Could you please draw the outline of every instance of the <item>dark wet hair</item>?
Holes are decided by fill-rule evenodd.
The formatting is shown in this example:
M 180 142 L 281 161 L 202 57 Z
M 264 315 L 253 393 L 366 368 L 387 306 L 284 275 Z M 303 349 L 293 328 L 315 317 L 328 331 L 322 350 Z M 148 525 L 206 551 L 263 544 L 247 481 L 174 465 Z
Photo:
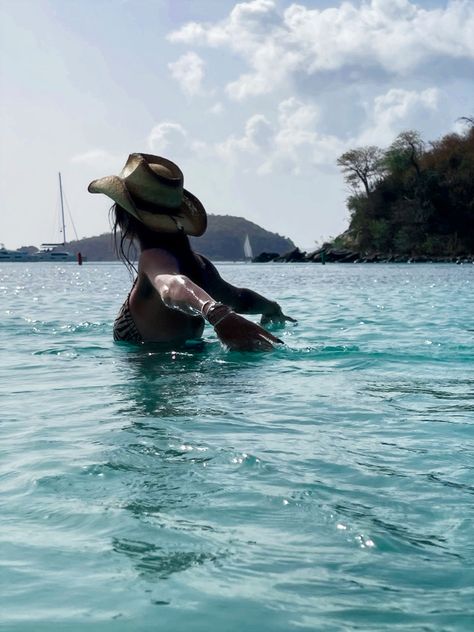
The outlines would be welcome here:
M 182 231 L 175 233 L 159 233 L 151 230 L 119 205 L 115 203 L 110 210 L 114 243 L 116 253 L 125 264 L 131 275 L 138 272 L 133 262 L 137 260 L 140 251 L 152 248 L 162 248 L 175 256 L 179 264 L 180 273 L 184 274 L 196 283 L 201 284 L 204 265 L 198 256 L 193 251 L 188 236 Z

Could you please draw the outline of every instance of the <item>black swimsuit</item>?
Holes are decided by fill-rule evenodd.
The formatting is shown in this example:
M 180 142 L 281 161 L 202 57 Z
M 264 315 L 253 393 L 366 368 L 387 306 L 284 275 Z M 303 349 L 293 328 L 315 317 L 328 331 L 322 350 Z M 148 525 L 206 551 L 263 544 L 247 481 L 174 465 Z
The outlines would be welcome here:
M 142 343 L 143 339 L 136 325 L 130 310 L 129 300 L 130 298 L 130 293 L 124 302 L 114 323 L 113 334 L 114 341 L 124 341 L 136 343 Z

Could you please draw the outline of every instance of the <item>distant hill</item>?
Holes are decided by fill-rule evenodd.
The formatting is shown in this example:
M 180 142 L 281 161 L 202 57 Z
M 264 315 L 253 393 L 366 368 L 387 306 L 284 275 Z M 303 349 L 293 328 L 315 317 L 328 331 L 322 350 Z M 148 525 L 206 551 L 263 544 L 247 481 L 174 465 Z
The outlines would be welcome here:
M 294 243 L 289 239 L 268 231 L 250 221 L 240 217 L 225 215 L 208 215 L 208 228 L 204 235 L 198 238 L 191 238 L 191 242 L 195 250 L 214 260 L 244 260 L 243 246 L 247 233 L 254 253 L 256 255 L 263 251 L 269 251 L 281 253 L 287 252 L 295 247 Z
M 221 215 L 208 215 L 208 227 L 205 234 L 198 238 L 191 237 L 192 246 L 195 250 L 213 260 L 229 260 L 238 261 L 244 259 L 243 245 L 246 235 L 248 235 L 255 256 L 264 251 L 282 254 L 295 248 L 294 243 L 289 239 L 268 231 L 254 223 L 240 217 Z M 113 239 L 111 233 L 106 233 L 98 236 L 86 238 L 68 243 L 67 248 L 75 253 L 79 251 L 90 261 L 112 261 L 117 259 L 114 250 Z

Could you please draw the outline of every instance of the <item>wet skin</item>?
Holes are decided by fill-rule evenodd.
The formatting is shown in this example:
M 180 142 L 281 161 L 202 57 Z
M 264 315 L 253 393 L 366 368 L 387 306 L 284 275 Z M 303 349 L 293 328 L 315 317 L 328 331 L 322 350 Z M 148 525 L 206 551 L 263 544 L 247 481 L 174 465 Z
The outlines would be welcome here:
M 196 255 L 202 267 L 202 282 L 200 287 L 180 272 L 179 260 L 164 249 L 146 249 L 140 256 L 137 280 L 131 292 L 129 302 L 132 315 L 139 331 L 145 341 L 172 344 L 182 344 L 187 340 L 200 338 L 204 328 L 204 316 L 213 305 L 215 301 L 223 303 L 233 310 L 214 326 L 218 337 L 229 349 L 242 350 L 270 350 L 281 341 L 263 328 L 235 313 L 262 314 L 262 323 L 267 324 L 273 323 L 282 324 L 293 319 L 283 314 L 278 304 L 246 288 L 237 288 L 224 280 L 210 261 L 200 255 Z

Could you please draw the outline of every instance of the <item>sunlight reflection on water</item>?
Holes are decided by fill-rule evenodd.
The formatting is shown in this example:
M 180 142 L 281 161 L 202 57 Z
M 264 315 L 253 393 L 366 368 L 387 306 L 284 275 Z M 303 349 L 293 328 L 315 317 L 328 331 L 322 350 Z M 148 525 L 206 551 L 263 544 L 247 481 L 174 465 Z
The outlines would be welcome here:
M 269 354 L 224 353 L 211 330 L 205 330 L 205 346 L 173 353 L 112 343 L 112 321 L 130 285 L 125 271 L 119 264 L 53 265 L 4 264 L 0 269 L 2 434 L 0 462 L 2 577 L 2 626 L 9 630 L 269 630 L 467 630 L 472 619 L 473 552 L 474 292 L 474 266 L 424 265 L 220 265 L 228 280 L 272 296 L 300 322 L 280 332 L 287 346 Z

